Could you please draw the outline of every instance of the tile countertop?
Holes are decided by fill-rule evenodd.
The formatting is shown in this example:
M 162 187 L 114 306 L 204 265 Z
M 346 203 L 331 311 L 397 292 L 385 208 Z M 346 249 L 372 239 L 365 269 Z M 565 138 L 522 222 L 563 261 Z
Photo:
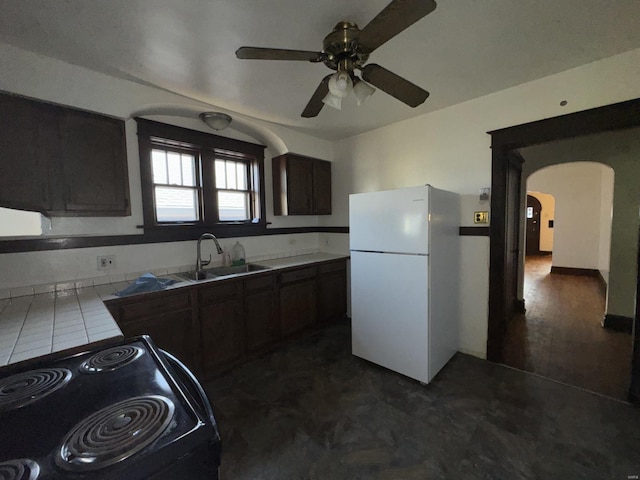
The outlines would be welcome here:
M 315 253 L 311 254 L 288 257 L 270 260 L 249 262 L 251 263 L 272 268 L 277 269 L 299 266 L 306 264 L 329 261 L 338 259 L 349 258 L 349 256 L 345 255 L 325 253 Z
M 126 287 L 130 282 L 115 283 L 18 297 L 10 299 L 0 299 L 0 366 L 107 339 L 121 337 L 122 333 L 103 302 L 117 298 L 114 293 Z M 275 269 L 280 269 L 340 259 L 349 257 L 345 255 L 323 253 L 310 254 L 260 261 L 249 262 Z M 166 288 L 173 289 L 191 285 L 196 281 L 182 281 Z
M 110 338 L 122 336 L 121 332 L 105 306 L 100 291 L 107 295 L 115 292 L 109 284 L 101 287 L 92 287 L 54 292 L 0 300 L 0 366 Z

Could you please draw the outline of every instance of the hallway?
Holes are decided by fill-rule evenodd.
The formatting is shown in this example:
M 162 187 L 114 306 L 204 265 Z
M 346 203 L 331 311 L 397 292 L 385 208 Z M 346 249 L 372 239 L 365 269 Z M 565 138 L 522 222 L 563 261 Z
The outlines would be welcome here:
M 526 258 L 524 288 L 526 313 L 516 317 L 508 327 L 504 347 L 504 364 L 616 398 L 626 400 L 630 375 L 631 355 L 631 338 L 629 334 L 606 330 L 599 325 L 603 317 L 605 300 L 600 290 L 598 281 L 594 277 L 556 274 L 550 275 L 551 256 L 530 256 Z

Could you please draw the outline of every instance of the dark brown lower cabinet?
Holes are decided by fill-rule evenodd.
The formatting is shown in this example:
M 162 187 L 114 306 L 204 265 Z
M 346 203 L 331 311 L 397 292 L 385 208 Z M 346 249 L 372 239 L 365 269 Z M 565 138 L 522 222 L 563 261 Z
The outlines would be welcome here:
M 321 323 L 326 323 L 337 320 L 346 314 L 347 308 L 347 285 L 346 262 L 344 259 L 339 261 L 322 264 L 319 266 L 318 285 L 318 321 Z
M 177 294 L 162 294 L 154 293 L 152 298 L 147 297 L 143 300 L 135 297 L 130 297 L 113 301 L 109 308 L 126 338 L 142 335 L 149 335 L 158 347 L 173 354 L 191 368 L 196 367 L 196 349 L 193 341 L 194 333 L 190 291 Z
M 244 315 L 246 334 L 246 345 L 249 352 L 260 350 L 277 341 L 280 337 L 280 325 L 278 313 L 277 295 L 275 279 L 275 274 L 268 274 L 245 280 L 244 285 Z
M 280 301 L 280 315 L 282 336 L 287 336 L 309 327 L 316 322 L 316 290 L 317 271 L 316 267 L 308 267 L 285 272 L 280 274 L 280 289 L 279 293 Z
M 214 282 L 201 288 L 198 295 L 199 299 L 199 314 L 202 369 L 206 375 L 213 373 L 238 360 L 245 354 L 245 340 L 242 310 L 242 283 L 239 279 L 225 282 Z
M 346 260 L 341 260 L 266 272 L 194 285 L 170 291 L 150 293 L 107 301 L 107 306 L 126 337 L 148 334 L 159 347 L 175 355 L 191 368 L 207 377 L 214 375 L 287 341 L 288 337 L 317 325 L 338 319 L 346 313 Z

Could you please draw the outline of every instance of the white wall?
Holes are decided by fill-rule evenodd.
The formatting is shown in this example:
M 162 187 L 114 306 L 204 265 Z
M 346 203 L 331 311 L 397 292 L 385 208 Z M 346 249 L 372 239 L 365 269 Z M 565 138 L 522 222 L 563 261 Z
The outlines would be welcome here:
M 527 180 L 527 190 L 544 191 L 552 195 L 555 199 L 554 243 L 552 266 L 587 269 L 603 270 L 600 241 L 601 236 L 610 237 L 611 225 L 601 221 L 602 201 L 601 187 L 604 177 L 608 179 L 608 184 L 613 186 L 613 169 L 599 163 L 575 162 L 551 166 L 534 172 Z M 602 226 L 606 230 L 601 234 Z
M 573 69 L 421 116 L 336 142 L 334 157 L 344 177 L 334 193 L 334 206 L 335 214 L 331 220 L 343 224 L 348 217 L 348 194 L 397 187 L 429 183 L 437 187 L 472 196 L 477 195 L 480 188 L 489 186 L 491 179 L 490 137 L 486 132 L 519 124 L 640 97 L 640 48 L 632 51 Z M 460 350 L 485 357 L 488 307 L 488 275 L 489 253 L 487 238 L 467 237 L 462 239 L 462 254 L 463 264 L 461 292 Z M 469 208 L 463 210 L 462 224 L 468 222 Z M 561 100 L 569 101 L 566 107 L 558 106 Z
M 549 222 L 555 219 L 555 200 L 553 195 L 535 191 L 530 191 L 529 178 L 527 181 L 527 195 L 531 195 L 540 201 L 541 205 L 540 224 L 539 226 L 540 236 L 539 250 L 543 252 L 552 252 L 553 250 L 554 229 L 549 226 Z M 534 177 L 536 173 L 531 176 Z
M 23 287 L 42 286 L 58 283 L 85 281 L 89 284 L 116 282 L 136 278 L 142 273 L 151 272 L 159 275 L 181 271 L 194 270 L 196 261 L 196 242 L 192 241 L 74 249 L 6 254 L 0 255 L 0 298 L 9 297 L 8 291 L 12 291 L 14 297 L 26 294 Z M 229 252 L 236 241 L 240 241 L 244 247 L 249 262 L 293 255 L 311 253 L 319 250 L 318 233 L 259 236 L 252 237 L 219 239 L 224 250 Z M 202 242 L 202 258 L 212 255 L 212 266 L 221 266 L 223 257 L 217 254 L 212 242 Z M 97 267 L 97 257 L 104 255 L 116 255 L 115 267 L 107 271 L 99 271 Z
M 0 63 L 2 67 L 0 78 L 0 90 L 122 118 L 126 120 L 125 124 L 132 214 L 128 217 L 55 217 L 51 219 L 51 229 L 45 235 L 55 237 L 82 235 L 134 235 L 142 233 L 142 205 L 136 123 L 132 117 L 141 114 L 147 118 L 210 133 L 214 133 L 196 117 L 198 112 L 221 109 L 161 90 L 112 77 L 0 43 Z M 169 268 L 193 262 L 195 248 L 191 242 L 176 242 L 172 244 L 157 244 L 142 246 L 127 246 L 0 255 L 0 289 L 14 288 L 29 285 L 78 279 L 102 275 L 96 269 L 96 256 L 116 253 L 121 260 L 114 275 Z M 274 216 L 271 176 L 271 157 L 290 151 L 331 161 L 333 156 L 333 143 L 277 125 L 229 112 L 233 119 L 231 127 L 217 134 L 251 142 L 266 144 L 265 159 L 266 211 L 269 228 L 307 226 L 315 226 L 319 224 L 318 216 Z M 247 254 L 254 257 L 273 254 L 274 249 L 282 254 L 319 248 L 318 234 L 310 234 L 305 240 L 294 235 L 273 244 L 274 240 L 268 237 L 252 237 L 245 240 L 248 245 Z M 0 224 L 10 221 L 9 213 L 0 212 Z M 23 235 L 33 235 L 32 231 L 23 230 Z

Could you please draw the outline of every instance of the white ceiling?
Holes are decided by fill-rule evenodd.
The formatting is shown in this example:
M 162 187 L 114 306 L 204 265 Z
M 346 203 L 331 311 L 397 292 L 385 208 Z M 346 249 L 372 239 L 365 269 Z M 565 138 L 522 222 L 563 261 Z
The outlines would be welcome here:
M 321 51 L 323 38 L 340 20 L 352 20 L 363 28 L 390 0 L 345 1 L 331 0 L 0 0 L 0 41 L 101 72 L 155 86 L 226 109 L 281 124 L 327 139 L 341 138 L 406 119 L 632 49 L 640 47 L 640 0 L 440 0 L 435 11 L 375 51 L 369 61 L 380 64 L 431 92 L 431 96 L 415 110 L 378 90 L 361 108 L 349 101 L 340 112 L 325 106 L 317 118 L 305 119 L 299 116 L 321 79 L 330 72 L 322 63 L 246 60 L 235 59 L 234 51 L 242 45 Z

